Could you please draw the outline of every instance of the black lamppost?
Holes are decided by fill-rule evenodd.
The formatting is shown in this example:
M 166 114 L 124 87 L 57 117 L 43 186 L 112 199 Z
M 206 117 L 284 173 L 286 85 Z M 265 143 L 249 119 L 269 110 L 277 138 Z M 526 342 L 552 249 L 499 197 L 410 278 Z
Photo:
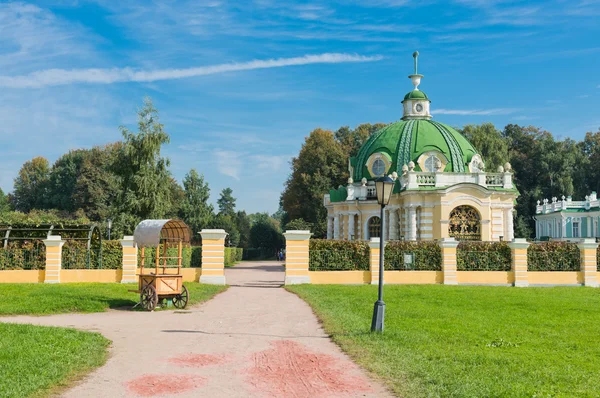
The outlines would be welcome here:
M 380 244 L 379 273 L 378 300 L 375 302 L 371 330 L 373 332 L 383 332 L 384 326 L 384 320 L 385 304 L 383 300 L 383 284 L 384 262 L 384 240 L 383 231 L 385 230 L 384 217 L 384 207 L 388 205 L 393 191 L 395 183 L 393 179 L 388 176 L 378 178 L 375 183 L 376 187 L 377 200 L 381 207 L 381 214 L 380 218 L 381 222 Z
M 112 221 L 113 220 L 109 219 L 107 221 L 108 236 L 108 240 L 111 240 L 111 233 Z

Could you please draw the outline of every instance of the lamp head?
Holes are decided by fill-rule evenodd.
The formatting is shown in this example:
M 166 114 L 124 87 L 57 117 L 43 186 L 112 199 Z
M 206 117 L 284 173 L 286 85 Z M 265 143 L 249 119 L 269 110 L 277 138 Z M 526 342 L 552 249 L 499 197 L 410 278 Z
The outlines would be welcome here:
M 388 205 L 394 188 L 395 182 L 390 176 L 384 176 L 379 178 L 375 181 L 377 198 L 379 204 L 384 206 Z
M 107 221 L 107 225 L 108 229 L 111 229 L 112 225 L 112 219 L 108 219 Z

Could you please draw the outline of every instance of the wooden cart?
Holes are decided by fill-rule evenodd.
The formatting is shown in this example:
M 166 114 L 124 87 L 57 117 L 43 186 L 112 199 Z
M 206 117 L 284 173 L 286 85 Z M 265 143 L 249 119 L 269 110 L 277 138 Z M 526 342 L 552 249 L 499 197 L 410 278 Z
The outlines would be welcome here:
M 140 262 L 139 283 L 138 290 L 133 291 L 140 294 L 140 306 L 149 311 L 154 310 L 159 303 L 166 299 L 171 301 L 175 307 L 181 309 L 186 307 L 189 297 L 188 289 L 183 285 L 182 264 L 182 254 L 184 245 L 189 246 L 189 227 L 180 220 L 146 220 L 137 225 L 134 235 L 134 239 L 141 250 Z M 146 267 L 147 259 L 151 260 L 152 268 Z M 177 249 L 177 256 L 173 255 L 173 249 Z

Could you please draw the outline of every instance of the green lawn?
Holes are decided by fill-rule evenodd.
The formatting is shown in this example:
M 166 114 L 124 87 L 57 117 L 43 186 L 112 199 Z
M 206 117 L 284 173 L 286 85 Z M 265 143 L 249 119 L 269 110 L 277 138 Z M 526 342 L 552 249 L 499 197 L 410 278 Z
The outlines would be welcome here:
M 385 286 L 384 299 L 386 306 L 385 332 L 381 335 L 369 333 L 373 306 L 377 296 L 377 286 L 296 285 L 288 288 L 309 303 L 323 322 L 328 334 L 355 360 L 374 374 L 381 376 L 397 395 L 405 397 L 598 397 L 600 390 L 600 289 L 566 287 L 544 288 L 524 288 L 428 285 L 414 286 Z
M 19 398 L 34 395 L 45 395 L 48 391 L 65 386 L 69 382 L 78 377 L 103 364 L 107 357 L 107 351 L 110 341 L 97 333 L 83 332 L 71 329 L 0 323 L 0 395 L 4 398 L 14 397 Z
M 41 315 L 76 312 L 101 312 L 110 308 L 131 307 L 139 301 L 139 294 L 128 292 L 129 289 L 137 289 L 137 284 L 99 283 L 79 283 L 77 284 L 0 284 L 0 315 L 14 315 L 18 314 Z M 189 282 L 184 283 L 189 291 L 190 300 L 188 306 L 208 300 L 216 294 L 227 288 L 223 286 L 209 285 Z

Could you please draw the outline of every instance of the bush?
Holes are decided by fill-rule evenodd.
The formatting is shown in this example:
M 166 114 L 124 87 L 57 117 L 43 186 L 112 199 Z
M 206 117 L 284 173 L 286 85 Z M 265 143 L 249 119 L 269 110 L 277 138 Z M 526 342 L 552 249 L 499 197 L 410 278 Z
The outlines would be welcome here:
M 384 255 L 384 268 L 387 270 L 398 270 L 441 271 L 442 265 L 441 249 L 436 241 L 389 241 L 385 248 Z M 404 257 L 409 254 L 411 257 Z
M 224 263 L 226 266 L 235 264 L 236 263 L 242 260 L 243 254 L 243 249 L 241 248 L 230 247 L 226 247 L 224 253 Z
M 102 269 L 121 269 L 123 256 L 122 247 L 120 241 L 116 240 L 106 240 L 102 242 Z
M 243 260 L 270 260 L 274 259 L 277 251 L 276 249 L 268 248 L 248 248 L 243 250 Z
M 554 241 L 552 242 L 546 242 L 531 244 L 528 249 L 528 271 L 580 271 L 580 253 L 576 243 Z
M 156 248 L 151 248 L 147 247 L 144 254 L 145 256 L 144 267 L 155 267 L 155 262 Z M 182 268 L 190 268 L 192 261 L 192 247 L 182 247 Z M 174 257 L 167 259 L 167 266 L 172 268 L 177 266 L 178 248 L 176 247 L 169 247 L 167 250 L 167 257 Z M 138 267 L 141 263 L 141 259 L 142 251 L 140 247 L 138 250 Z M 162 243 L 159 247 L 160 252 L 162 255 L 163 246 Z M 163 263 L 161 260 L 160 267 Z
M 482 242 L 464 241 L 459 243 L 457 250 L 457 270 L 462 271 L 511 271 L 511 251 L 507 242 Z
M 193 267 L 198 268 L 202 266 L 202 247 L 200 246 L 192 246 L 190 252 L 191 250 L 190 257 L 190 267 Z
M 360 241 L 327 240 L 319 239 L 311 239 L 309 243 L 309 271 L 322 271 L 365 270 L 369 270 L 369 260 L 370 250 L 367 242 Z
M 45 262 L 46 252 L 44 242 L 37 240 L 31 241 L 10 241 L 8 244 L 6 249 L 0 248 L 0 270 L 40 270 L 45 269 Z

